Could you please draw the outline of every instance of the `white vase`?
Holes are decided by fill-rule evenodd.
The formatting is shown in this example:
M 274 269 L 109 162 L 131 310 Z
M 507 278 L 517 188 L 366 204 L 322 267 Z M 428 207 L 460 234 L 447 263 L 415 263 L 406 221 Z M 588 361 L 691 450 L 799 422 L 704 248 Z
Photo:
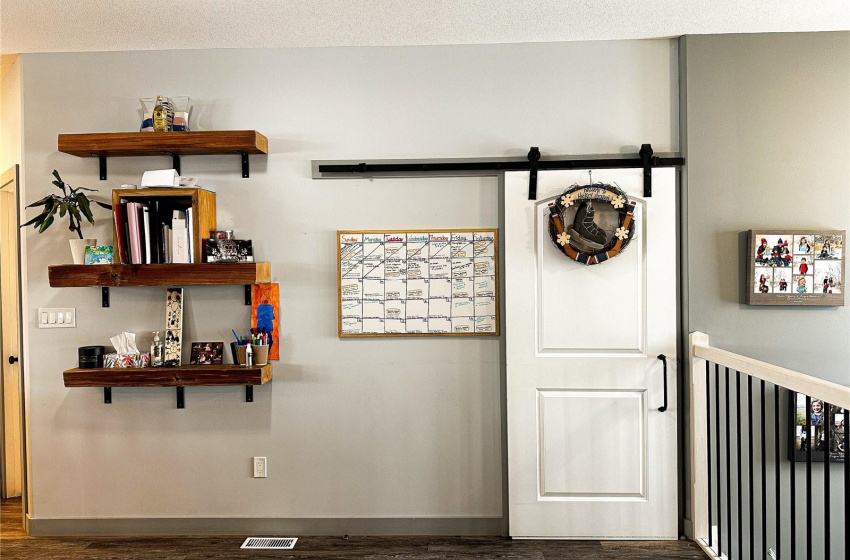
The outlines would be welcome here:
M 69 241 L 74 265 L 75 264 L 84 264 L 85 256 L 85 248 L 88 246 L 97 246 L 97 239 L 70 239 Z

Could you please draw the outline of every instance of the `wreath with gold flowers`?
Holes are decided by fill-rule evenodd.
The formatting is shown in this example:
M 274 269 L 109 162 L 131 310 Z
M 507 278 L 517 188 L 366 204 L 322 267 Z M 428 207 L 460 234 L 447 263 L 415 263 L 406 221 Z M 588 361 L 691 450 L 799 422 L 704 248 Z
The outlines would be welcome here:
M 592 182 L 586 185 L 573 185 L 549 205 L 549 234 L 556 247 L 569 258 L 585 265 L 599 264 L 621 253 L 628 245 L 635 233 L 634 213 L 636 205 L 618 186 Z

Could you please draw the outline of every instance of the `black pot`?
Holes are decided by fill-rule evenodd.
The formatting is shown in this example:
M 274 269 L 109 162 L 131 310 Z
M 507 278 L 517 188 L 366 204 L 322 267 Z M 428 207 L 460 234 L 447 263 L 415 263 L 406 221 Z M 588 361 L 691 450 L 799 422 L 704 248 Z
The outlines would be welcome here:
M 79 362 L 79 368 L 103 368 L 105 348 L 104 346 L 84 346 L 78 348 Z

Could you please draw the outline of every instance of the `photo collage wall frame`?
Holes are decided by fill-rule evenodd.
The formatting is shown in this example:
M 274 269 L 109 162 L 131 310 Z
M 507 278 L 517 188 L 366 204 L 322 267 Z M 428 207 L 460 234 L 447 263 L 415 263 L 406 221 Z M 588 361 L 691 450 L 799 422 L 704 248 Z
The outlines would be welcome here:
M 808 445 L 813 441 L 812 456 L 812 462 L 824 462 L 827 450 L 830 462 L 843 462 L 845 455 L 845 433 L 848 417 L 847 410 L 833 405 L 825 405 L 821 400 L 811 399 L 811 406 L 806 410 L 806 396 L 789 390 L 790 408 L 791 439 L 789 447 L 789 460 L 799 462 L 807 461 Z M 810 432 L 806 435 L 807 414 L 810 414 Z
M 839 230 L 786 229 L 782 230 L 750 230 L 748 237 L 748 253 L 747 304 L 752 305 L 782 305 L 845 306 L 844 285 L 846 231 Z

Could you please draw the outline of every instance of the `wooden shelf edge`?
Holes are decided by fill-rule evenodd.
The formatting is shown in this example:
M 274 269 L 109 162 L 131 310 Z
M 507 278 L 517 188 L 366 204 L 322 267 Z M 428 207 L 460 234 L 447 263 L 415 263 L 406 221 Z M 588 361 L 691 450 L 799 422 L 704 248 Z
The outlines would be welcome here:
M 219 131 L 166 132 L 166 133 L 141 132 L 58 134 L 58 151 L 79 157 L 131 157 L 155 155 L 161 155 L 165 152 L 180 155 L 210 155 L 240 153 L 257 154 L 268 154 L 268 139 L 256 130 L 228 130 Z
M 64 386 L 69 387 L 159 387 L 249 385 L 262 385 L 272 380 L 272 363 L 261 366 L 247 367 L 230 364 L 213 366 L 201 365 L 185 365 L 177 367 L 117 368 L 73 368 L 63 371 Z
M 255 262 L 251 263 L 217 263 L 132 265 L 122 264 L 100 265 L 48 265 L 48 278 L 51 287 L 100 287 L 216 285 L 241 285 L 271 282 L 271 267 L 269 262 Z

